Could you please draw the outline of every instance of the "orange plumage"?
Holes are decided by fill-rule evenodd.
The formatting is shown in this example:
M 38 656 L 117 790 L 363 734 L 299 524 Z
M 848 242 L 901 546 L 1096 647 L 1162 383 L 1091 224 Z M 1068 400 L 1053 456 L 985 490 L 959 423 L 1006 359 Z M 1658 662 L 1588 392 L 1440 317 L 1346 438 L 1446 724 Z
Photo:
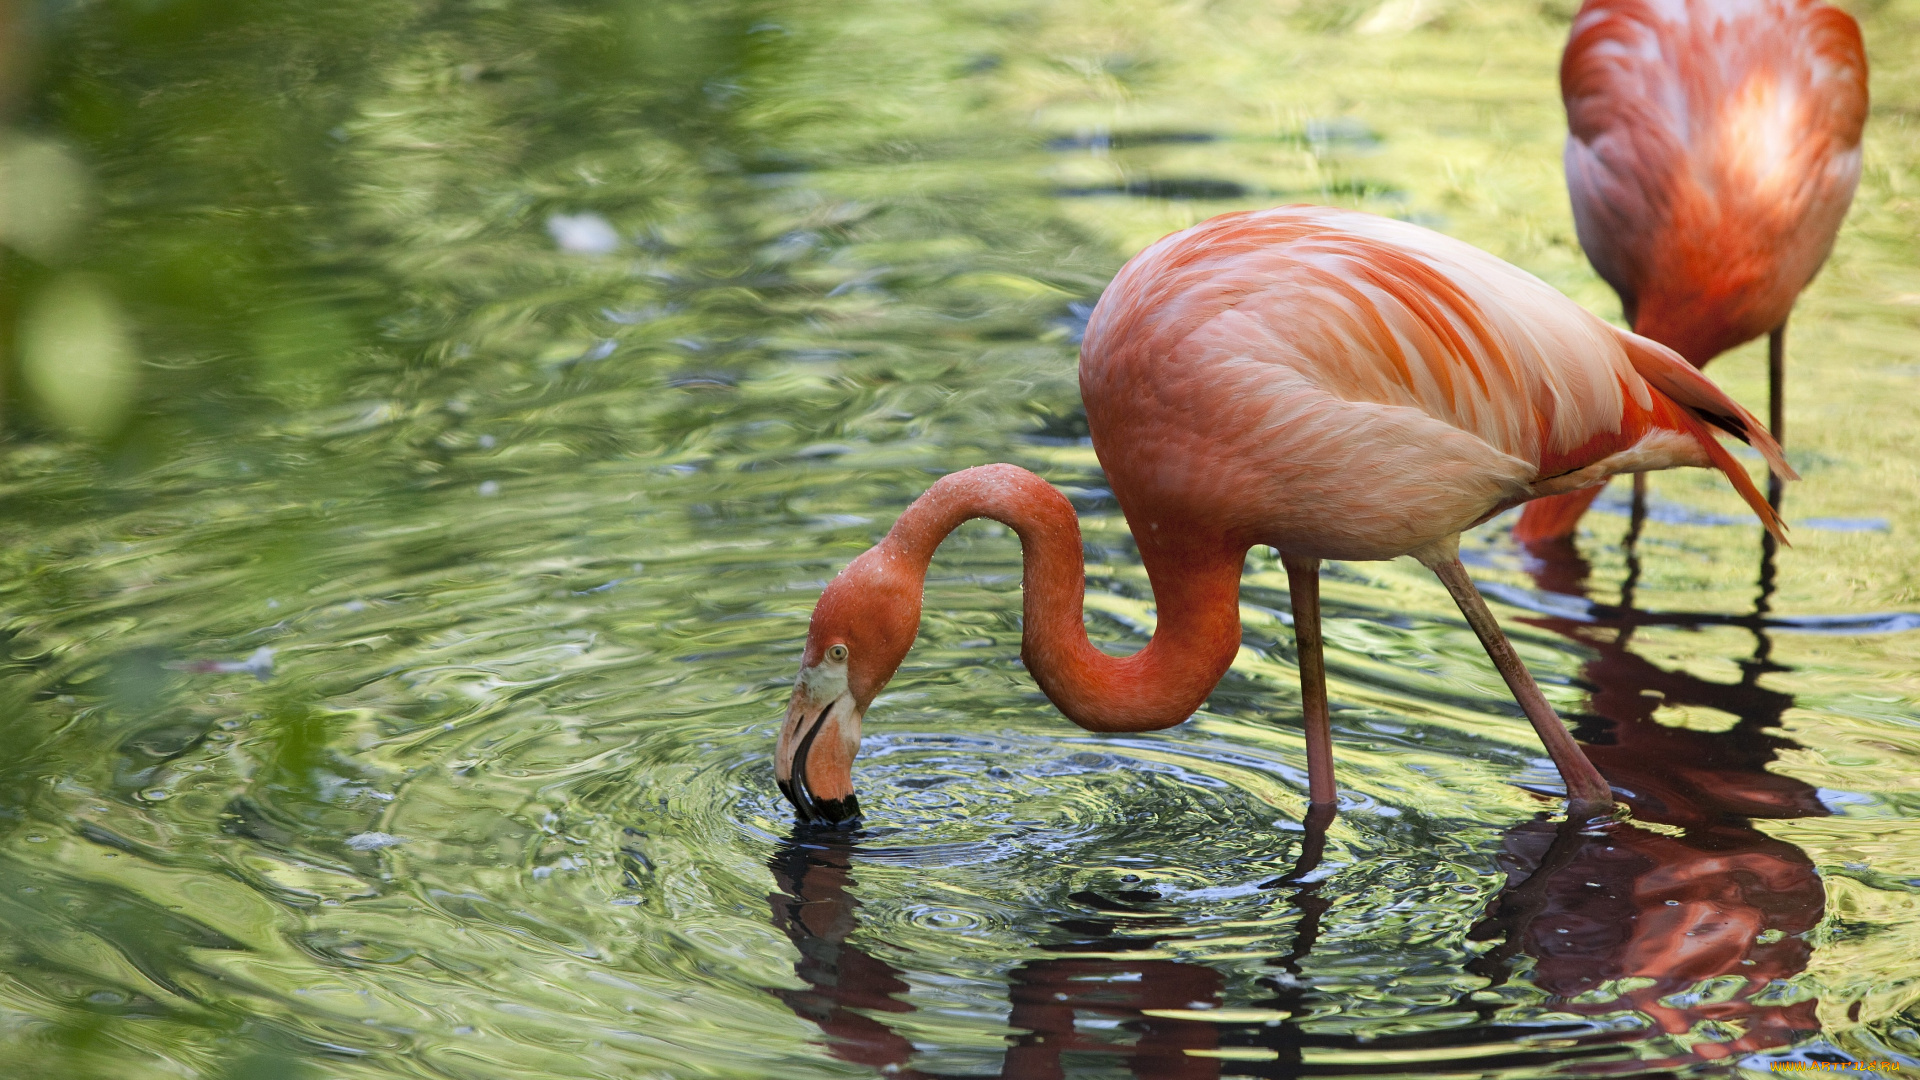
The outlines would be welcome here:
M 1588 0 L 1576 18 L 1560 71 L 1569 127 L 1564 162 L 1578 236 L 1596 270 L 1620 295 L 1626 317 L 1638 333 L 1669 346 L 1696 366 L 1761 334 L 1781 333 L 1796 298 L 1826 260 L 1857 183 L 1867 105 L 1866 62 L 1859 29 L 1847 14 L 1816 0 Z M 1596 492 L 1582 492 L 1527 507 L 1515 537 L 1528 542 L 1569 535 Z
M 1711 464 L 1723 469 L 1770 528 L 1778 523 L 1746 475 L 1705 431 L 1712 423 L 1755 443 L 1783 473 L 1786 464 L 1756 420 L 1668 349 L 1610 326 L 1527 273 L 1466 244 L 1406 223 L 1321 207 L 1300 206 L 1222 216 L 1155 244 L 1121 271 L 1092 315 L 1083 349 L 1080 381 L 1096 449 L 1136 534 L 1159 518 L 1208 521 L 1247 540 L 1317 558 L 1374 559 L 1402 555 L 1537 496 L 1595 484 L 1618 472 Z

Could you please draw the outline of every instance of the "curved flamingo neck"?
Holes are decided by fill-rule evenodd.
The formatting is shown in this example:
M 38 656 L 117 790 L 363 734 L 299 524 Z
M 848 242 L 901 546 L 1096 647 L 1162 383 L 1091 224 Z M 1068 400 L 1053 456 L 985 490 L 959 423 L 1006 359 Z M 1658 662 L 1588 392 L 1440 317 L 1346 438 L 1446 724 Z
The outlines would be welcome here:
M 1008 525 L 1020 536 L 1023 550 L 1023 660 L 1040 687 L 1063 713 L 1084 728 L 1097 731 L 1134 731 L 1164 728 L 1184 721 L 1201 705 L 1230 665 L 1242 640 L 1237 597 L 1246 547 L 1222 536 L 1162 535 L 1174 531 L 1155 529 L 1149 537 L 1136 536 L 1158 608 L 1158 625 L 1148 646 L 1131 656 L 1115 658 L 1090 643 L 1083 623 L 1084 567 L 1077 516 L 1065 497 L 1038 476 L 1010 464 L 972 468 L 942 478 L 908 508 L 881 544 L 924 577 L 936 547 L 960 523 L 983 516 Z

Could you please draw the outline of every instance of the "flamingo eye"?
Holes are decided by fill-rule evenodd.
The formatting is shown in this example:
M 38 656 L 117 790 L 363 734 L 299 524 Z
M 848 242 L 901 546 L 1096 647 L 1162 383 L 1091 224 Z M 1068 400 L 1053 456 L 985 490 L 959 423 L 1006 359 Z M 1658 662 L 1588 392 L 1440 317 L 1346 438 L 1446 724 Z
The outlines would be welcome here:
M 847 647 L 843 644 L 836 643 L 826 650 L 826 657 L 829 661 L 837 663 L 845 662 L 849 654 Z

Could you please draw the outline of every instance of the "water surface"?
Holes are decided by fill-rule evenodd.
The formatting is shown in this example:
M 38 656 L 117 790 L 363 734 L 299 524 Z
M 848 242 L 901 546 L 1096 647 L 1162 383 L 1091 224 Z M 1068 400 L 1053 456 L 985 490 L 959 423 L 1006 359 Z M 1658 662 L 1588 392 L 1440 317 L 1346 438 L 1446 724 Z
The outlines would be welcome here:
M 11 203 L 0 272 L 12 339 L 1 472 L 0 623 L 7 637 L 0 844 L 0 1070 L 22 1077 L 676 1077 L 1765 1076 L 1771 1062 L 1920 1060 L 1920 443 L 1916 5 L 1859 7 L 1877 68 L 1864 181 L 1832 263 L 1803 300 L 1790 336 L 1793 548 L 1769 549 L 1726 485 L 1707 473 L 1659 475 L 1643 515 L 1619 487 L 1571 545 L 1520 552 L 1500 519 L 1471 535 L 1465 552 L 1528 663 L 1634 812 L 1605 829 L 1564 827 L 1540 747 L 1440 586 L 1411 562 L 1330 566 L 1324 588 L 1342 814 L 1309 821 L 1286 576 L 1264 550 L 1246 568 L 1243 653 L 1201 714 L 1169 732 L 1096 737 L 1061 720 L 1018 665 L 1018 542 L 992 523 L 963 526 L 935 560 L 920 643 L 867 720 L 858 833 L 797 832 L 771 778 L 771 745 L 817 590 L 940 473 L 995 460 L 1032 467 L 1070 493 L 1086 528 L 1091 633 L 1122 652 L 1151 634 L 1152 594 L 1085 436 L 1074 377 L 1076 327 L 1117 267 L 1158 235 L 1224 210 L 1304 199 L 1406 217 L 1489 247 L 1613 318 L 1619 307 L 1580 257 L 1560 186 L 1556 63 L 1570 12 L 1560 3 L 732 3 L 220 4 L 168 1 L 37 8 L 0 97 Z M 1764 405 L 1763 353 L 1748 346 L 1709 370 L 1752 407 Z

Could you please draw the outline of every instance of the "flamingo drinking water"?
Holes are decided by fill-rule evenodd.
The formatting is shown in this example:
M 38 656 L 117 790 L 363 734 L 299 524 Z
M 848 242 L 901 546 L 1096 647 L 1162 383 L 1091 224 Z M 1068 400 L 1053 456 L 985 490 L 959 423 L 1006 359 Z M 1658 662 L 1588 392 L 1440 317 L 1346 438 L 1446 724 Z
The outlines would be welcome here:
M 1797 296 L 1823 265 L 1850 202 L 1861 170 L 1861 139 L 1867 112 L 1867 68 L 1859 27 L 1849 15 L 1818 0 L 1587 0 L 1575 20 L 1560 72 L 1569 125 L 1564 162 L 1579 240 L 1596 270 L 1618 293 L 1634 330 L 1674 349 L 1695 366 L 1764 333 L 1769 335 L 1770 434 L 1782 440 L 1785 325 Z M 1596 488 L 1530 504 L 1515 529 L 1516 539 L 1535 541 L 1568 537 L 1598 492 Z
M 804 819 L 836 823 L 858 815 L 851 775 L 864 712 L 898 667 L 917 634 L 925 575 L 938 544 L 963 521 L 986 516 L 1012 527 L 1023 542 L 1023 662 L 1056 707 L 1084 729 L 1106 732 L 1163 729 L 1188 719 L 1223 676 L 1242 642 L 1237 593 L 1245 555 L 1257 543 L 1277 549 L 1288 571 L 1301 676 L 1311 802 L 1331 806 L 1336 794 L 1318 608 L 1320 560 L 1377 560 L 1412 554 L 1440 576 L 1540 736 L 1566 784 L 1572 814 L 1599 814 L 1611 805 L 1611 791 L 1550 708 L 1458 561 L 1459 533 L 1513 505 L 1603 482 L 1614 473 L 1684 466 L 1719 467 L 1776 535 L 1781 524 L 1745 472 L 1710 432 L 1715 426 L 1753 443 L 1780 475 L 1793 475 L 1760 423 L 1668 348 L 1612 327 L 1528 274 L 1476 248 L 1410 224 L 1322 206 L 1226 214 L 1159 241 L 1124 266 L 1089 318 L 1079 376 L 1094 447 L 1135 539 L 1153 588 L 1158 622 L 1149 645 L 1129 657 L 1110 656 L 1090 644 L 1082 621 L 1083 563 L 1078 522 L 1068 500 L 1034 474 L 1007 464 L 977 467 L 943 477 L 827 586 L 815 610 L 776 754 L 775 776 Z

